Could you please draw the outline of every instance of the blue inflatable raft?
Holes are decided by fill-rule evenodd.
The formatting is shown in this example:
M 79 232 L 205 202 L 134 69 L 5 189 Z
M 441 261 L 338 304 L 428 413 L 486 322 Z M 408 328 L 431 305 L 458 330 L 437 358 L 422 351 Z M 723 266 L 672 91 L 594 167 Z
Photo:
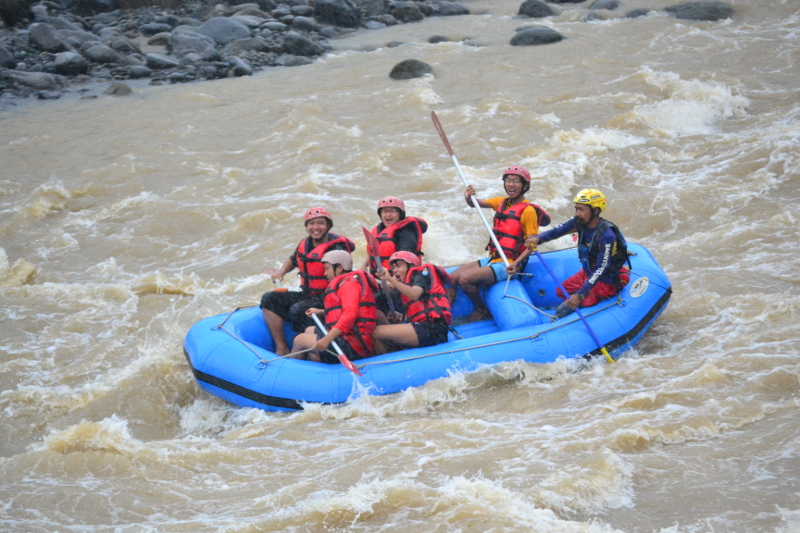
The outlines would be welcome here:
M 184 352 L 198 384 L 208 392 L 236 405 L 275 411 L 302 409 L 305 402 L 333 404 L 345 402 L 361 394 L 380 395 L 395 393 L 456 372 L 471 372 L 483 366 L 517 360 L 533 363 L 549 363 L 560 357 L 574 358 L 599 354 L 600 350 L 577 313 L 553 322 L 549 316 L 561 300 L 556 296 L 554 283 L 537 257 L 531 257 L 523 274 L 508 282 L 498 283 L 484 291 L 483 297 L 494 319 L 456 326 L 447 343 L 425 348 L 416 348 L 355 361 L 364 377 L 359 377 L 342 366 L 276 357 L 274 346 L 259 307 L 246 308 L 201 320 L 189 330 L 184 343 Z M 583 314 L 600 341 L 615 359 L 638 342 L 668 304 L 671 293 L 670 282 L 650 252 L 642 246 L 630 244 L 632 270 L 630 283 L 615 297 L 583 310 Z M 575 249 L 542 253 L 547 264 L 562 281 L 580 269 Z M 453 309 L 454 323 L 472 313 L 472 305 L 460 289 Z

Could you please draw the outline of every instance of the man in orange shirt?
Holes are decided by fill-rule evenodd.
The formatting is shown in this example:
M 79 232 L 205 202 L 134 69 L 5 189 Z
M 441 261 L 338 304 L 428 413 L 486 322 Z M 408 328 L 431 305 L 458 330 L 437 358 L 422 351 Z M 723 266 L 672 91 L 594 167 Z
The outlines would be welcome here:
M 525 266 L 527 259 L 525 240 L 528 235 L 535 235 L 539 233 L 539 226 L 547 226 L 550 222 L 550 216 L 540 206 L 526 201 L 524 195 L 530 189 L 531 179 L 529 172 L 522 166 L 515 165 L 507 168 L 502 176 L 505 191 L 508 196 L 476 201 L 481 208 L 490 208 L 495 211 L 493 229 L 496 238 L 510 264 L 506 267 L 499 252 L 491 240 L 488 245 L 489 256 L 467 264 L 454 271 L 451 275 L 453 283 L 447 292 L 451 302 L 455 301 L 456 289 L 459 285 L 473 304 L 474 310 L 468 321 L 476 321 L 486 318 L 489 312 L 480 295 L 480 286 L 493 284 L 507 279 Z M 470 184 L 465 191 L 465 201 L 472 208 L 471 196 L 476 198 L 474 189 Z

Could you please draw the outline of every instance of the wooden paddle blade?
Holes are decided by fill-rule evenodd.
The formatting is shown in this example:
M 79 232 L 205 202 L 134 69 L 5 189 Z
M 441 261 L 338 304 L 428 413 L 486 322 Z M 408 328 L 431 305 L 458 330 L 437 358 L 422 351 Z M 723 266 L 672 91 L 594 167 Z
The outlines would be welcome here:
M 435 127 L 441 138 L 448 152 L 451 157 L 455 154 L 451 147 L 446 135 L 440 122 L 435 112 L 433 110 L 431 113 L 431 117 Z

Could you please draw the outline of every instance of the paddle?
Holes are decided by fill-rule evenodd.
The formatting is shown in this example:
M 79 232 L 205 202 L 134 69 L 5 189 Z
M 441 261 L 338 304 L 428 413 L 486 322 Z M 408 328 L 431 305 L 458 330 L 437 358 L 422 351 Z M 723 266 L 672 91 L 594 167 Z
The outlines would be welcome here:
M 365 236 L 367 244 L 368 255 L 372 257 L 376 264 L 378 272 L 383 268 L 378 251 L 379 247 L 376 237 L 366 228 L 362 226 L 362 230 Z M 396 313 L 394 305 L 387 282 L 381 278 L 381 284 L 388 302 L 392 315 Z
M 607 350 L 599 340 L 578 307 L 575 311 L 582 321 L 591 336 L 600 349 L 602 354 L 605 356 L 609 363 L 615 363 L 614 359 L 610 355 Z M 536 256 L 565 296 L 569 296 L 567 292 L 552 270 L 551 270 L 538 250 L 533 250 Z
M 434 125 L 455 165 L 459 176 L 464 186 L 469 187 L 455 154 L 451 147 L 436 113 L 432 111 L 431 115 Z M 509 262 L 493 231 L 481 209 L 476 196 L 472 195 L 470 198 L 473 206 L 481 217 L 484 225 L 489 233 L 491 239 L 505 266 L 509 267 Z
M 334 339 L 331 343 L 336 351 L 339 359 L 343 366 L 359 376 L 364 376 L 358 369 L 347 357 L 342 351 Z M 322 323 L 319 319 L 316 314 L 310 314 L 317 325 L 317 326 L 326 336 L 328 332 Z

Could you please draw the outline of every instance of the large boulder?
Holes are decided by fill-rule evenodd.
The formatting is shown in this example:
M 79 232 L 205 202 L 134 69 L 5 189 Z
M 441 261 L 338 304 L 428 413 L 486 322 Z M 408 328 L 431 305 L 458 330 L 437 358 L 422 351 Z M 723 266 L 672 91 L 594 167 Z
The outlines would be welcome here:
M 44 91 L 52 91 L 64 88 L 68 85 L 66 80 L 63 76 L 40 72 L 30 72 L 11 70 L 0 71 L 0 77 L 25 86 Z
M 648 8 L 638 8 L 630 11 L 625 14 L 625 18 L 637 18 L 645 16 L 652 10 Z
M 557 12 L 544 2 L 541 0 L 525 0 L 520 6 L 518 13 L 519 15 L 534 18 L 540 18 L 552 16 L 556 16 Z
M 87 42 L 99 41 L 100 39 L 97 35 L 81 30 L 55 30 L 54 32 L 56 36 L 65 42 L 77 44 L 76 48 Z
M 178 67 L 180 64 L 178 60 L 172 57 L 163 54 L 153 53 L 148 53 L 146 56 L 147 67 L 154 70 L 173 68 Z
M 360 26 L 361 22 L 361 8 L 350 0 L 313 0 L 311 4 L 314 9 L 315 17 L 320 23 L 338 26 L 355 28 Z
M 706 21 L 715 21 L 732 17 L 733 13 L 733 8 L 726 3 L 714 1 L 704 2 L 686 2 L 667 7 L 665 11 L 675 14 L 678 19 Z
M 592 3 L 589 9 L 594 10 L 614 10 L 618 8 L 620 4 L 618 0 L 597 0 Z
M 554 29 L 542 26 L 531 27 L 523 28 L 511 39 L 510 44 L 513 46 L 525 46 L 547 44 L 557 42 L 563 40 L 564 36 Z
M 108 63 L 120 63 L 122 58 L 123 57 L 110 47 L 103 44 L 97 44 L 92 46 L 83 52 L 85 57 L 94 62 L 103 64 Z
M 225 17 L 215 17 L 208 20 L 196 28 L 196 32 L 210 37 L 218 44 L 225 44 L 230 41 L 251 37 L 250 29 L 245 25 Z
M 424 15 L 420 9 L 419 6 L 411 2 L 399 2 L 394 5 L 391 13 L 396 19 L 404 23 L 420 21 L 424 19 Z
M 55 71 L 59 74 L 69 76 L 75 76 L 81 74 L 86 74 L 88 71 L 88 64 L 84 57 L 78 53 L 74 52 L 64 52 L 57 55 L 53 64 Z
M 303 56 L 310 57 L 322 55 L 326 52 L 326 48 L 322 45 L 311 40 L 294 31 L 286 33 L 283 46 L 286 53 L 297 56 Z
M 210 48 L 213 49 L 215 44 L 214 39 L 206 35 L 191 31 L 173 31 L 167 43 L 166 48 L 169 52 L 178 57 L 181 57 L 187 53 L 193 52 L 201 54 Z
M 433 72 L 430 65 L 421 61 L 414 59 L 407 59 L 395 65 L 390 72 L 390 78 L 399 80 L 417 78 Z
M 1 45 L 0 46 L 0 68 L 12 68 L 16 65 L 16 61 L 10 51 Z
M 67 47 L 63 41 L 55 34 L 54 30 L 49 24 L 41 23 L 36 23 L 31 25 L 28 35 L 29 41 L 33 46 L 42 51 L 54 53 L 66 51 Z
M 441 1 L 437 2 L 434 2 L 432 6 L 432 15 L 437 16 L 452 16 L 465 15 L 469 14 L 469 9 L 466 7 L 456 3 L 447 1 Z
M 33 14 L 30 7 L 35 3 L 35 0 L 0 0 L 0 19 L 10 26 L 13 26 L 18 23 L 23 21 L 23 19 L 33 20 Z

